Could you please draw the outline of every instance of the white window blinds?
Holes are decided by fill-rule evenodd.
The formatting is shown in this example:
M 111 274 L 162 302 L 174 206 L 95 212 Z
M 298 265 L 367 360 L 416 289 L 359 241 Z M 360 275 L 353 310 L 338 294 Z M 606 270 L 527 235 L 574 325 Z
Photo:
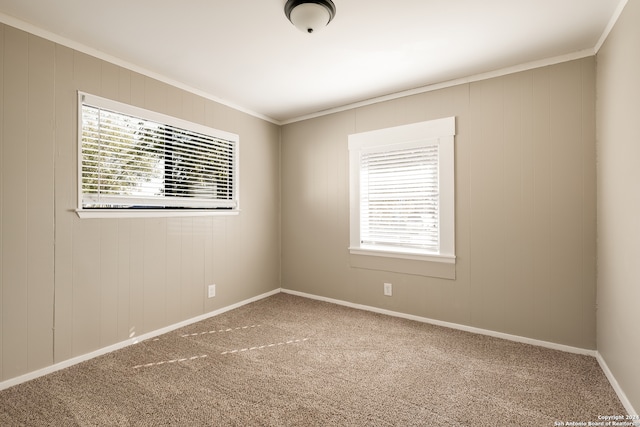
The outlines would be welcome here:
M 80 188 L 81 208 L 151 208 L 232 209 L 237 208 L 237 136 L 188 122 L 89 95 L 81 94 Z
M 405 144 L 404 147 L 386 151 L 374 150 L 363 150 L 361 155 L 360 176 L 360 205 L 361 219 L 360 230 L 361 246 L 387 246 L 437 251 L 439 246 L 439 221 L 438 144 Z

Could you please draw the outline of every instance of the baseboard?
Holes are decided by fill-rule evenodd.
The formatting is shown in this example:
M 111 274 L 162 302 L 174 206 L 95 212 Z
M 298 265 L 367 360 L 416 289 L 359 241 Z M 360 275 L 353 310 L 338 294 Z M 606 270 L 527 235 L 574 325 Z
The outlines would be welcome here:
M 91 359 L 137 343 L 172 331 L 191 324 L 213 317 L 242 306 L 268 297 L 280 293 L 281 290 L 278 288 L 271 291 L 207 313 L 146 333 L 106 347 L 101 348 L 92 352 L 81 355 L 29 373 L 0 382 L 0 391 L 25 382 L 57 371 Z
M 611 385 L 621 402 L 628 414 L 637 416 L 639 414 L 633 407 L 631 403 L 622 389 L 602 356 L 599 352 L 596 352 L 596 358 L 600 366 Z
M 332 303 L 353 308 L 364 310 L 387 315 L 450 328 L 464 331 L 508 340 L 562 351 L 566 352 L 596 357 L 596 350 L 592 350 L 575 347 L 539 340 L 474 327 L 407 314 L 349 302 L 305 293 L 281 288 L 281 292 L 289 294 Z
M 349 302 L 287 289 L 275 289 L 268 292 L 202 315 L 111 345 L 14 378 L 0 382 L 0 391 L 5 389 L 77 364 L 108 353 L 198 322 L 215 316 L 276 294 L 280 292 L 358 309 L 450 328 L 538 346 L 567 352 L 595 357 L 615 392 L 629 415 L 638 415 L 618 383 L 599 351 L 580 348 L 539 340 L 443 321 L 428 318 Z

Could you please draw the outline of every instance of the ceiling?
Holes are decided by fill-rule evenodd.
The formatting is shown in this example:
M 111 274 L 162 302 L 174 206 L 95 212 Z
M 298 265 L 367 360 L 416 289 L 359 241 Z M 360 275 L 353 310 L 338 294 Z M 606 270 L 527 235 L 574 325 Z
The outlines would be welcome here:
M 0 21 L 32 30 L 55 41 L 162 79 L 277 123 L 286 123 L 308 115 L 374 98 L 555 57 L 592 54 L 623 0 L 334 0 L 338 12 L 329 26 L 313 34 L 301 33 L 286 19 L 283 9 L 285 0 L 0 0 Z

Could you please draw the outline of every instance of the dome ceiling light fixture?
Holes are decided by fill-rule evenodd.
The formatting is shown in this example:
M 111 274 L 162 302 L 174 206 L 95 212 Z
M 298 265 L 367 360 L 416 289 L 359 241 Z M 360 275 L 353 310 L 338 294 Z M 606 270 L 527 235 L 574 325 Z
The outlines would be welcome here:
M 311 34 L 325 27 L 334 17 L 336 13 L 336 9 L 334 3 L 330 0 L 288 0 L 285 5 L 284 10 L 286 16 L 300 31 Z

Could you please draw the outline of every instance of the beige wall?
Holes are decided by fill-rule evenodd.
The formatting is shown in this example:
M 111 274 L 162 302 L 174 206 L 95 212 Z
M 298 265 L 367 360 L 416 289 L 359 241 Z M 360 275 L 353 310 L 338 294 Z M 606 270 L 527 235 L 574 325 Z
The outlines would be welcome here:
M 5 380 L 240 301 L 278 288 L 280 279 L 279 231 L 279 127 L 130 71 L 4 25 L 0 25 L 0 306 L 0 380 Z M 76 214 L 76 90 L 83 91 L 183 118 L 240 135 L 240 197 L 242 211 L 239 216 L 159 219 L 79 219 Z M 217 298 L 206 299 L 206 285 L 217 283 Z
M 640 0 L 630 0 L 597 56 L 598 198 L 598 310 L 597 314 L 598 350 L 636 411 L 640 411 L 640 324 L 638 305 L 640 301 L 640 57 Z
M 588 349 L 595 349 L 596 166 L 595 157 L 595 58 L 588 58 L 389 101 L 283 126 L 282 137 L 282 287 L 288 289 L 429 318 Z M 456 155 L 456 237 L 457 260 L 455 280 L 353 267 L 347 248 L 349 244 L 348 163 L 347 138 L 348 134 L 448 116 L 457 116 Z M 394 297 L 383 297 L 383 281 L 394 284 Z M 398 264 L 386 270 L 403 270 Z

